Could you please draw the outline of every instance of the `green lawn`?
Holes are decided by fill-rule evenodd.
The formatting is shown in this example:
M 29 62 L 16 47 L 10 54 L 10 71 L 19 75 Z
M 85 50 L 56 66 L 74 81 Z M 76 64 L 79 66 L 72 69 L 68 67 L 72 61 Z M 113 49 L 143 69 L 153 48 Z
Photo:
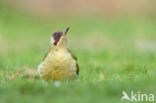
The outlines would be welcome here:
M 62 103 L 98 103 L 121 103 L 122 92 L 123 90 L 130 94 L 131 91 L 145 93 L 153 93 L 156 97 L 156 24 L 156 20 L 150 20 L 146 18 L 142 19 L 138 18 L 121 17 L 111 18 L 103 16 L 95 16 L 91 15 L 79 16 L 68 16 L 62 15 L 57 17 L 53 16 L 46 19 L 38 17 L 27 15 L 24 13 L 11 11 L 3 14 L 0 18 L 0 51 L 0 103 L 36 103 Z M 80 69 L 80 74 L 78 80 L 67 83 L 63 82 L 60 87 L 56 87 L 51 83 L 47 86 L 40 77 L 33 79 L 23 78 L 23 77 L 28 69 L 36 70 L 44 55 L 48 51 L 49 45 L 49 40 L 52 33 L 58 30 L 63 30 L 70 25 L 71 28 L 68 35 L 68 46 L 74 53 L 78 57 L 78 61 Z M 20 76 L 9 82 L 8 79 L 20 70 L 24 70 Z

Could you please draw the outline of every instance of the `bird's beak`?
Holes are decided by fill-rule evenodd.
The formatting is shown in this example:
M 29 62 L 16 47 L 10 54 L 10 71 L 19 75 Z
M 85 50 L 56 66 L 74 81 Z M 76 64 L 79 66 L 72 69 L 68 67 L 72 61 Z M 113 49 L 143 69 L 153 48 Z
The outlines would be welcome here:
M 67 33 L 70 28 L 68 28 L 70 27 L 66 28 L 65 32 L 67 35 Z
M 69 29 L 69 27 L 67 28 L 66 29 L 63 33 L 60 40 L 59 45 L 59 47 L 63 47 L 61 46 L 66 47 L 67 43 L 67 36 L 66 36 Z
M 70 28 L 69 27 L 67 28 L 66 29 L 64 33 L 64 35 L 67 35 L 67 33 Z

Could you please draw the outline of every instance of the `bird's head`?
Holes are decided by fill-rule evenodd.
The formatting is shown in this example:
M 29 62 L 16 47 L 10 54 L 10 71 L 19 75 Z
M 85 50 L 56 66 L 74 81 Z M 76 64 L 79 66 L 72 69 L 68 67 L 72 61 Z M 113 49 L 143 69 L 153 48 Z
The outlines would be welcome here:
M 66 47 L 67 41 L 67 33 L 69 29 L 69 27 L 64 31 L 58 31 L 54 32 L 50 39 L 50 46 L 53 47 Z

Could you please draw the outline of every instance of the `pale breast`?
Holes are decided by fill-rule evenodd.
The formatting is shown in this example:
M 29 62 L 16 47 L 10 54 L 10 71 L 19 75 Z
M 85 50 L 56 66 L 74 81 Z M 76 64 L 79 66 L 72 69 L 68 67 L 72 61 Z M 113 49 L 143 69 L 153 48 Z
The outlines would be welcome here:
M 77 64 L 75 60 L 72 57 L 70 53 L 62 51 L 53 51 L 55 52 L 50 52 L 46 58 L 41 64 L 39 70 L 40 75 L 46 80 L 52 79 L 55 80 L 59 80 L 65 78 L 73 78 L 77 77 L 76 68 L 76 64 Z

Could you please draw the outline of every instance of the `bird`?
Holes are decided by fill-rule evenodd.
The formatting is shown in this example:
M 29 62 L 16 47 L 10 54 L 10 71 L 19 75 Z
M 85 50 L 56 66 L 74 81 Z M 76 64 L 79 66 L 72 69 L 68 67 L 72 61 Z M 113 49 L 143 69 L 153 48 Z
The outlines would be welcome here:
M 58 85 L 59 85 L 61 80 L 74 80 L 78 78 L 79 72 L 79 68 L 77 58 L 67 47 L 67 34 L 69 30 L 69 26 L 65 31 L 58 31 L 54 32 L 50 38 L 50 47 L 49 51 L 44 57 L 42 61 L 39 65 L 38 68 L 38 72 L 41 78 L 43 78 L 43 80 L 48 81 L 46 82 L 52 81 Z

